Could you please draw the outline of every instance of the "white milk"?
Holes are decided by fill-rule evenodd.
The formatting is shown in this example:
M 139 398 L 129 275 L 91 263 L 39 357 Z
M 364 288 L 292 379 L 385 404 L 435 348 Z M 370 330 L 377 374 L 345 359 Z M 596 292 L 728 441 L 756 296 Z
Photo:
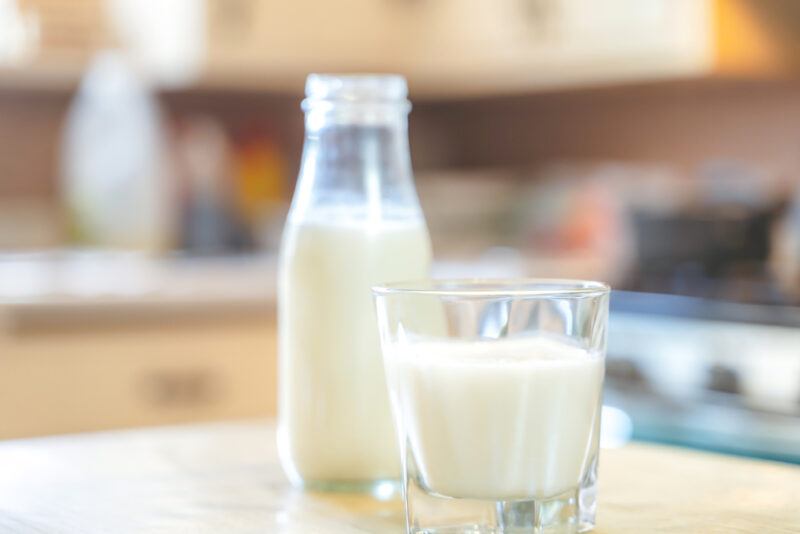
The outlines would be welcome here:
M 393 347 L 387 362 L 387 374 L 399 417 L 422 482 L 432 492 L 454 497 L 500 500 L 552 497 L 577 487 L 596 440 L 604 365 L 601 357 L 565 342 L 543 336 L 491 341 L 426 341 Z
M 346 481 L 399 478 L 399 456 L 391 416 L 378 337 L 374 306 L 370 289 L 375 284 L 427 277 L 431 253 L 427 230 L 422 222 L 379 222 L 368 225 L 364 219 L 341 220 L 341 211 L 328 219 L 288 226 L 285 236 L 279 291 L 279 302 L 281 450 L 285 463 L 293 466 L 297 476 L 306 481 Z

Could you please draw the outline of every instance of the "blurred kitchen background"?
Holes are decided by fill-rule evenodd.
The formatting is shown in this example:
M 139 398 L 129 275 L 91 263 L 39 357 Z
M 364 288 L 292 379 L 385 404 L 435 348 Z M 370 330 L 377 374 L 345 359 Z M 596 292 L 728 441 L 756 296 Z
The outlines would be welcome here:
M 614 286 L 608 360 L 607 429 L 611 440 L 644 439 L 800 463 L 800 3 L 792 0 L 358 0 L 331 2 L 320 0 L 0 0 L 0 439 L 132 426 L 272 415 L 275 411 L 275 254 L 296 175 L 303 141 L 302 89 L 308 72 L 397 72 L 408 77 L 413 104 L 410 137 L 418 189 L 434 242 L 437 276 L 551 276 L 602 279 Z

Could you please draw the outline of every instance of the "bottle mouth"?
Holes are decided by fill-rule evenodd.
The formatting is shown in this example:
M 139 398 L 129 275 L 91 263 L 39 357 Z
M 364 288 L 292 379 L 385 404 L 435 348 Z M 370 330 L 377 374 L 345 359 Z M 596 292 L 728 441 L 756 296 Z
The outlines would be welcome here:
M 399 75 L 391 74 L 310 74 L 307 79 L 305 89 L 306 98 L 302 104 L 303 109 L 307 111 L 319 104 L 335 105 L 342 104 L 369 104 L 402 106 L 407 109 L 411 107 L 407 99 L 408 90 L 405 78 Z

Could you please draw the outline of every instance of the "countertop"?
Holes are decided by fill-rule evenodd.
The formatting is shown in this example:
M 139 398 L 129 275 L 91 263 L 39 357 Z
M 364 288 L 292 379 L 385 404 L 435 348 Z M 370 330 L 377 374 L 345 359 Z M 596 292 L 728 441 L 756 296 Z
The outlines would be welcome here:
M 303 493 L 290 488 L 281 471 L 276 454 L 274 422 L 268 420 L 132 430 L 0 442 L 0 532 L 5 533 L 193 533 L 403 533 L 402 505 L 397 499 L 382 502 L 359 496 Z M 782 464 L 736 458 L 661 446 L 630 444 L 622 448 L 601 451 L 598 533 L 790 533 L 800 533 L 800 468 Z
M 18 254 L 0 254 L 0 334 L 14 335 L 20 332 L 95 327 L 135 326 L 247 316 L 273 314 L 275 302 L 276 259 L 269 255 L 251 255 L 201 258 L 174 256 L 157 258 L 134 252 L 53 250 Z

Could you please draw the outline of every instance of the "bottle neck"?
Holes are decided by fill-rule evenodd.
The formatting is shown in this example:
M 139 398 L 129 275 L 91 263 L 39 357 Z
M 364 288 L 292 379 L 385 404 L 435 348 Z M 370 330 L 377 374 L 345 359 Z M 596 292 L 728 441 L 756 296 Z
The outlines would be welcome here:
M 306 114 L 306 135 L 299 179 L 292 208 L 292 217 L 302 217 L 316 208 L 343 208 L 355 214 L 364 213 L 372 217 L 386 218 L 420 216 L 419 206 L 413 182 L 407 131 L 407 105 L 403 103 L 374 103 L 368 104 L 319 102 L 308 106 Z

